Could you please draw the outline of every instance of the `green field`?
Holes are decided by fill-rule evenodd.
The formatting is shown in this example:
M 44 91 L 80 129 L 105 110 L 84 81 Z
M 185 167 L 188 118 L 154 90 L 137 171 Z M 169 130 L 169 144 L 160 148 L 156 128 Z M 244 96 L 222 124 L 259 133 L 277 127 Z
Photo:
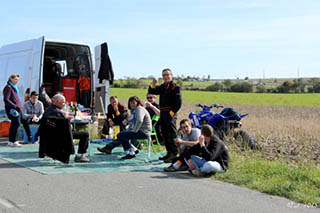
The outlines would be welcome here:
M 187 102 L 196 103 L 202 103 L 233 104 L 256 105 L 267 105 L 290 106 L 320 106 L 320 93 L 296 94 L 284 94 L 262 93 L 238 93 L 216 92 L 194 91 L 184 91 L 183 89 L 182 93 L 183 101 Z M 132 96 L 136 95 L 137 96 L 144 100 L 148 89 L 137 89 L 115 88 L 110 88 L 110 94 L 118 96 L 120 100 L 121 99 L 125 100 Z

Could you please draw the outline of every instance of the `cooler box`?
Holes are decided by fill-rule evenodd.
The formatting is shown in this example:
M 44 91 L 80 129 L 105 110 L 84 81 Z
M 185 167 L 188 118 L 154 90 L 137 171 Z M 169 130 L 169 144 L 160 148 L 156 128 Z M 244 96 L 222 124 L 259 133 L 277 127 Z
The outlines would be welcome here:
M 70 104 L 71 100 L 72 102 L 76 102 L 77 100 L 77 79 L 75 78 L 63 78 L 62 81 L 62 91 L 66 99 Z
M 11 123 L 8 121 L 4 121 L 0 122 L 0 137 L 8 137 L 9 135 L 9 131 Z

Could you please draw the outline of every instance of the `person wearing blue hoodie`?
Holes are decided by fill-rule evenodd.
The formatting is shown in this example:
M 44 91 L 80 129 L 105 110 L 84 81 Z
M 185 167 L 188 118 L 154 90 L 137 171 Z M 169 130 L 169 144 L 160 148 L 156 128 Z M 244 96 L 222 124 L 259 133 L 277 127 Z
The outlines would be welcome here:
M 15 147 L 21 147 L 21 144 L 20 144 L 16 141 L 17 131 L 20 125 L 20 123 L 19 116 L 22 111 L 22 105 L 19 99 L 19 91 L 16 85 L 19 81 L 20 77 L 18 74 L 12 74 L 10 76 L 6 86 L 4 87 L 3 92 L 5 106 L 5 110 L 8 117 L 11 121 L 11 123 L 9 133 L 9 141 L 8 146 Z

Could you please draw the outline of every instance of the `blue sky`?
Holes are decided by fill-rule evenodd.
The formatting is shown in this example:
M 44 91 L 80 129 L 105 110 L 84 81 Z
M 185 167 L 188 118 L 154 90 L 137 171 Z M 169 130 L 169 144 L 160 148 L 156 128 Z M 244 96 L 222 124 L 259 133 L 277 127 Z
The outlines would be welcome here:
M 212 0 L 106 0 L 102 1 L 60 0 L 12 0 L 2 2 L 0 9 L 0 46 L 19 41 L 45 36 L 52 39 L 85 42 L 93 47 L 105 41 L 108 43 L 110 56 L 113 64 L 116 78 L 133 77 L 160 76 L 163 68 L 171 68 L 174 75 L 195 76 L 209 76 L 216 79 L 255 78 L 314 77 L 320 77 L 320 0 L 232 0 L 228 1 Z

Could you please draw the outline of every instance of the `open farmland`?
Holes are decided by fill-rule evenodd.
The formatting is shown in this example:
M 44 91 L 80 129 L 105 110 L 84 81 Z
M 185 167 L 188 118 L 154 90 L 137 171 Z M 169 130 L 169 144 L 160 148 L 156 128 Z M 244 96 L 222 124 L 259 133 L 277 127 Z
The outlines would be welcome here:
M 300 94 L 296 95 L 290 94 L 268 94 L 218 93 L 187 91 L 183 91 L 183 106 L 179 113 L 178 119 L 186 118 L 191 111 L 196 111 L 195 103 L 201 103 L 208 104 L 215 103 L 224 104 L 225 107 L 233 107 L 240 113 L 251 113 L 242 120 L 244 128 L 251 132 L 262 149 L 261 152 L 263 157 L 270 160 L 280 159 L 297 164 L 297 163 L 312 162 L 319 166 L 320 162 L 320 94 Z M 128 97 L 134 95 L 144 98 L 147 90 L 137 89 L 125 89 L 111 88 L 111 95 L 116 95 L 120 98 L 122 103 L 126 104 Z M 216 100 L 211 102 L 207 100 Z
M 284 94 L 262 93 L 239 93 L 217 92 L 195 91 L 186 91 L 182 90 L 182 96 L 184 102 L 199 103 L 206 103 L 213 104 L 211 103 L 224 104 L 256 105 L 277 106 L 320 106 L 320 93 L 296 94 Z M 131 96 L 135 95 L 143 99 L 146 95 L 148 89 L 138 89 L 116 88 L 110 88 L 111 95 L 117 95 L 121 99 L 127 99 Z

